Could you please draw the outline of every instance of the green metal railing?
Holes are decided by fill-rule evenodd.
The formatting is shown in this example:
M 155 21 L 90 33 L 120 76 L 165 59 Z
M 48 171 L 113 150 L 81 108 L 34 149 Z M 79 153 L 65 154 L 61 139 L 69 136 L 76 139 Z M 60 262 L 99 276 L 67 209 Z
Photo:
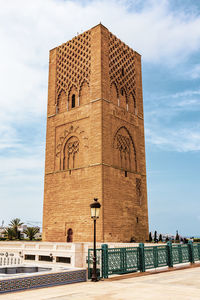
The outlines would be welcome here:
M 200 244 L 194 244 L 190 241 L 188 244 L 180 245 L 172 245 L 170 241 L 166 245 L 158 246 L 151 246 L 145 247 L 143 243 L 139 244 L 139 247 L 108 248 L 108 244 L 103 244 L 101 249 L 97 249 L 97 272 L 99 278 L 108 278 L 109 275 L 116 274 L 122 274 L 139 271 L 144 272 L 148 269 L 156 268 L 165 266 L 172 267 L 176 264 L 179 264 L 188 262 L 193 263 L 200 260 Z M 93 249 L 88 249 L 88 278 L 91 279 L 93 258 Z

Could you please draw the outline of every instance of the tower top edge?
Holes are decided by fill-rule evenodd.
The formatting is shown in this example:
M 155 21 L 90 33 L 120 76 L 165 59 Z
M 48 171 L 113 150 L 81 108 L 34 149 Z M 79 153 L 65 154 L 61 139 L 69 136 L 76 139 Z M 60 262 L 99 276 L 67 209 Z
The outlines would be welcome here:
M 100 27 L 106 29 L 108 33 L 109 34 L 113 36 L 121 43 L 125 46 L 127 47 L 138 54 L 139 55 L 141 56 L 141 54 L 137 52 L 131 47 L 125 43 L 114 34 L 110 31 L 109 30 L 108 28 L 101 23 L 98 24 L 83 32 L 79 34 L 78 34 L 72 38 L 72 39 L 65 42 L 51 49 L 50 48 L 50 52 L 60 47 L 61 46 L 73 41 L 76 39 L 80 38 L 84 35 L 93 31 L 95 28 Z

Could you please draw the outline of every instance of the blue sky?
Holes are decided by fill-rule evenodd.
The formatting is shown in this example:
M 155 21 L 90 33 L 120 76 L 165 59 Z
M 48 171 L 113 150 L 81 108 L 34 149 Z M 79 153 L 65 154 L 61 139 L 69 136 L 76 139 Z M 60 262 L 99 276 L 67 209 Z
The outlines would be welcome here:
M 142 55 L 144 108 L 146 143 L 147 178 L 148 188 L 149 218 L 150 230 L 166 233 L 174 233 L 178 229 L 180 234 L 189 235 L 200 235 L 200 177 L 199 173 L 200 167 L 200 1 L 182 0 L 170 0 L 100 1 L 16 0 L 5 1 L 0 0 L 1 7 L 0 14 L 0 63 L 1 67 L 0 76 L 0 88 L 1 92 L 0 103 L 0 181 L 1 203 L 0 221 L 5 220 L 6 225 L 13 217 L 20 217 L 25 223 L 40 224 L 42 219 L 43 186 L 45 139 L 48 72 L 48 50 L 58 45 L 69 40 L 79 32 L 85 31 L 101 21 L 107 28 L 131 47 Z

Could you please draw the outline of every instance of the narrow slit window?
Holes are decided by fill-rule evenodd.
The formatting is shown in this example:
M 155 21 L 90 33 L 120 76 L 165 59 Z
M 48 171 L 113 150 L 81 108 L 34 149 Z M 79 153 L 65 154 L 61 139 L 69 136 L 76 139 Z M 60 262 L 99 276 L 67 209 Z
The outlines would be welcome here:
M 75 106 L 75 94 L 73 94 L 72 97 L 72 108 L 76 107 Z
M 121 95 L 123 96 L 124 95 L 124 91 L 122 87 L 121 89 Z
M 139 223 L 139 219 L 140 218 L 136 217 L 136 222 Z
M 125 177 L 129 176 L 128 175 L 126 170 L 125 173 Z

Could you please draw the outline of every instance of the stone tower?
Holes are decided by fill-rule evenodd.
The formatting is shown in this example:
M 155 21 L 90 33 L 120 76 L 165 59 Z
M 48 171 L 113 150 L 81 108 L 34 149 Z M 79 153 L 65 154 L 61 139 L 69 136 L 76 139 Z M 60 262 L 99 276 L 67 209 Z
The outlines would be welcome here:
M 144 129 L 141 66 L 141 56 L 126 45 L 110 32 L 101 24 L 75 37 L 70 41 L 50 50 L 46 146 L 43 222 L 43 240 L 61 242 L 88 242 L 93 240 L 93 225 L 90 215 L 90 205 L 94 197 L 99 199 L 101 206 L 100 218 L 97 223 L 97 241 L 104 242 L 128 242 L 132 239 L 139 241 L 145 241 L 148 237 L 148 218 L 146 180 Z

